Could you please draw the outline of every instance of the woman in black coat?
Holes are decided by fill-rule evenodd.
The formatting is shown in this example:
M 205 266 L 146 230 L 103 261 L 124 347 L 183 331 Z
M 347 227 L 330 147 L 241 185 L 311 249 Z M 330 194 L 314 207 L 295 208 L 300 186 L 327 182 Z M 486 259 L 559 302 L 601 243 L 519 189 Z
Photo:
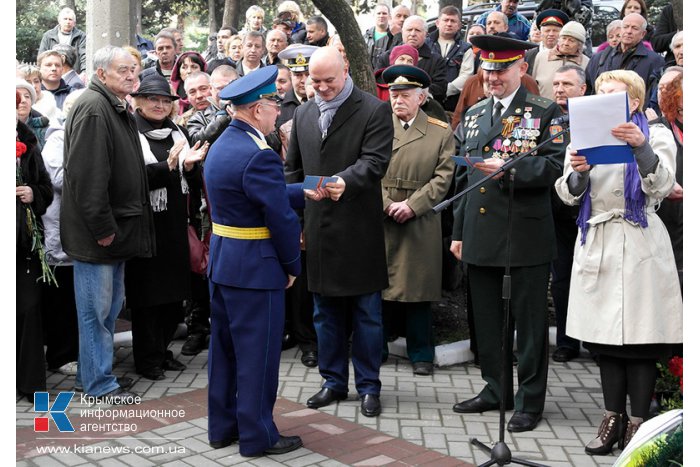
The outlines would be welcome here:
M 180 371 L 186 369 L 183 364 L 175 360 L 171 352 L 167 350 L 178 324 L 183 320 L 183 301 L 190 298 L 190 269 L 188 235 L 187 194 L 190 185 L 201 184 L 201 173 L 198 163 L 206 152 L 206 144 L 200 150 L 198 144 L 190 151 L 187 132 L 173 123 L 170 117 L 175 114 L 177 95 L 171 95 L 167 79 L 155 74 L 144 78 L 134 96 L 135 118 L 141 135 L 155 225 L 156 253 L 152 258 L 135 258 L 127 262 L 125 276 L 127 306 L 131 308 L 134 359 L 137 372 L 148 379 L 161 380 L 165 378 L 164 370 Z
M 17 161 L 22 183 L 18 182 L 16 189 L 16 387 L 18 394 L 33 402 L 34 391 L 46 391 L 46 381 L 41 314 L 41 287 L 38 281 L 42 276 L 42 269 L 38 249 L 32 250 L 32 236 L 28 222 L 28 206 L 33 210 L 36 228 L 43 230 L 41 224 L 41 216 L 45 213 L 53 198 L 52 185 L 39 150 L 36 137 L 31 129 L 21 121 L 17 121 Z

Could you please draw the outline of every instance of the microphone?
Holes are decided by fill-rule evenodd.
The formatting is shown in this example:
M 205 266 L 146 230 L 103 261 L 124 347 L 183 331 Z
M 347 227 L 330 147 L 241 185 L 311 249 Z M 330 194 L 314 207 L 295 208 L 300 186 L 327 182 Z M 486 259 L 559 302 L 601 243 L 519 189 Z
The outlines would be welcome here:
M 555 118 L 551 120 L 550 125 L 560 125 L 569 124 L 569 116 L 570 115 L 566 114 L 559 117 Z

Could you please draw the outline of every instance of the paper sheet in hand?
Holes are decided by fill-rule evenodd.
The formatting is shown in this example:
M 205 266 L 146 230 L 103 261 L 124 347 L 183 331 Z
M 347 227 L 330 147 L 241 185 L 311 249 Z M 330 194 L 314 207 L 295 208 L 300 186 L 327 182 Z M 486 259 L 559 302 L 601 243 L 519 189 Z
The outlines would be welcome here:
M 338 177 L 323 176 L 319 176 L 307 175 L 304 180 L 302 188 L 308 190 L 314 190 L 325 187 L 328 182 L 333 183 L 337 182 Z
M 612 136 L 611 130 L 621 124 L 629 121 L 628 98 L 625 92 L 572 98 L 568 99 L 568 106 L 570 121 L 571 146 L 581 154 L 586 156 L 588 165 L 624 163 L 633 161 L 633 156 L 630 146 L 626 143 Z

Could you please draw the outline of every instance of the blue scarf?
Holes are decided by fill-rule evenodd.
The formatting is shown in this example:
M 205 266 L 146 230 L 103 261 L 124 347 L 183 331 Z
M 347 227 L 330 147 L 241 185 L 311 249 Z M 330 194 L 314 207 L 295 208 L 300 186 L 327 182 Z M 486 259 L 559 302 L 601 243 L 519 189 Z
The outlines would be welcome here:
M 626 164 L 625 170 L 624 185 L 625 209 L 624 218 L 629 221 L 639 225 L 644 229 L 648 226 L 645 206 L 646 204 L 646 198 L 641 186 L 641 179 L 639 175 L 637 163 L 634 159 L 632 162 Z M 591 216 L 590 179 L 581 201 L 579 214 L 576 223 L 581 232 L 581 245 L 585 244 L 587 234 L 589 226 L 588 221 Z M 642 112 L 635 112 L 632 116 L 631 121 L 637 125 L 644 135 L 647 141 L 649 140 L 649 128 L 647 119 Z

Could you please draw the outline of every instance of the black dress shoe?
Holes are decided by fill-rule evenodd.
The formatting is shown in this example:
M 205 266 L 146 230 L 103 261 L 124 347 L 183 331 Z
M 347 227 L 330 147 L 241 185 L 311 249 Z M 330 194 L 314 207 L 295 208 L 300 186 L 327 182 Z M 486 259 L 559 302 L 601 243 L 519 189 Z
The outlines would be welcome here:
M 19 402 L 22 398 L 26 398 L 26 399 L 30 404 L 34 404 L 34 392 L 25 392 L 18 390 L 17 389 L 18 399 L 17 397 L 17 402 Z
M 160 367 L 155 367 L 153 368 L 149 368 L 138 373 L 145 378 L 152 380 L 157 381 L 165 379 L 164 369 Z
M 196 355 L 207 348 L 206 335 L 198 333 L 197 334 L 188 335 L 187 339 L 183 345 L 181 350 L 181 354 L 187 356 L 192 356 Z
M 219 449 L 227 447 L 234 443 L 234 442 L 238 441 L 239 437 L 238 435 L 234 435 L 233 437 L 228 439 L 217 441 L 209 441 L 209 445 L 214 449 Z
M 453 411 L 459 413 L 480 413 L 493 410 L 498 410 L 500 406 L 499 403 L 491 403 L 486 401 L 478 396 L 474 397 L 474 398 L 457 403 L 453 407 Z
M 376 417 L 381 413 L 382 409 L 380 400 L 378 395 L 374 394 L 366 394 L 361 397 L 361 412 L 364 416 L 369 417 Z
M 322 388 L 319 392 L 307 400 L 307 407 L 312 408 L 318 408 L 326 406 L 332 404 L 333 402 L 347 399 L 347 393 L 343 393 L 337 392 L 329 388 Z
M 114 405 L 126 405 L 135 404 L 139 396 L 136 394 L 125 390 L 120 387 L 114 390 L 99 397 L 99 399 L 103 399 L 105 403 L 106 402 L 110 403 Z
M 295 450 L 303 446 L 302 439 L 298 436 L 283 436 L 281 434 L 279 440 L 272 446 L 264 451 L 264 454 L 269 455 L 275 455 L 287 453 Z
M 532 413 L 517 411 L 516 410 L 508 423 L 507 428 L 509 432 L 522 432 L 534 430 L 542 418 L 542 413 Z
M 318 356 L 317 351 L 309 350 L 307 351 L 302 351 L 301 361 L 303 365 L 310 368 L 318 366 Z
M 296 342 L 294 338 L 291 333 L 285 330 L 282 340 L 282 350 L 287 350 L 294 347 L 296 344 Z
M 186 365 L 178 361 L 173 358 L 174 359 L 166 359 L 163 364 L 163 369 L 169 371 L 182 371 L 187 369 Z
M 123 389 L 129 389 L 134 384 L 134 380 L 132 378 L 124 376 L 125 377 L 117 377 L 117 382 L 120 388 Z M 75 385 L 74 387 L 74 391 L 79 392 L 83 392 L 83 387 L 81 386 Z
M 428 376 L 433 374 L 433 362 L 415 362 L 412 364 L 413 368 L 413 375 Z
M 579 356 L 579 351 L 571 348 L 562 346 L 557 348 L 552 355 L 552 359 L 557 362 L 567 362 Z

